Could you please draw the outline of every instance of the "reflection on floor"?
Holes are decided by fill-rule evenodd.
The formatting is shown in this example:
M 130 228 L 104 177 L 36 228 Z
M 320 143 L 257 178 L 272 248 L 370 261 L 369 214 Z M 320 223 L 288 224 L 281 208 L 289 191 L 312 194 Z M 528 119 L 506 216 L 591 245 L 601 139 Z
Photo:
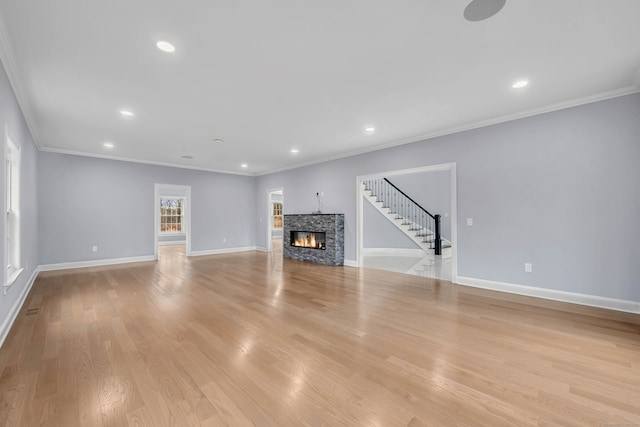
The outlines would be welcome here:
M 283 252 L 283 238 L 281 237 L 275 237 L 273 238 L 272 239 L 272 252 L 275 256 L 276 255 L 282 256 Z
M 441 256 L 427 255 L 423 257 L 401 256 L 394 255 L 392 252 L 386 253 L 382 252 L 372 256 L 363 256 L 363 266 L 371 268 L 408 274 L 451 281 L 452 273 L 452 269 L 451 256 L 443 259 Z M 283 238 L 273 238 L 270 261 L 275 265 L 282 263 L 283 247 Z
M 363 266 L 366 267 L 426 277 L 434 278 L 451 281 L 452 273 L 452 265 L 450 257 L 444 259 L 440 256 L 428 255 L 424 257 L 398 256 L 391 253 L 376 253 L 376 256 L 363 256 Z

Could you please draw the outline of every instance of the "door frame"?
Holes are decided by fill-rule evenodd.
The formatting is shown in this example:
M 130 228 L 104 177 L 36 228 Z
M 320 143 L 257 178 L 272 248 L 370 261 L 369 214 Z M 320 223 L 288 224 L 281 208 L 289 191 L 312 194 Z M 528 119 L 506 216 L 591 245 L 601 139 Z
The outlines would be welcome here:
M 153 232 L 154 240 L 154 260 L 158 260 L 158 249 L 160 221 L 160 208 L 158 202 L 161 194 L 161 190 L 180 191 L 185 191 L 185 196 L 180 195 L 175 197 L 185 197 L 186 213 L 184 217 L 184 225 L 186 232 L 186 255 L 190 257 L 192 253 L 191 246 L 191 186 L 183 185 L 168 184 L 154 183 L 154 228 Z
M 359 268 L 363 265 L 363 237 L 364 231 L 362 186 L 364 180 L 389 176 L 426 172 L 446 171 L 450 172 L 450 196 L 451 201 L 450 212 L 451 217 L 452 269 L 452 282 L 457 283 L 458 259 L 457 253 L 458 243 L 457 220 L 457 199 L 456 162 L 447 163 L 400 170 L 389 171 L 357 176 L 356 181 L 357 206 L 356 227 L 356 263 Z
M 266 222 L 265 226 L 266 230 L 266 251 L 271 253 L 272 249 L 272 236 L 273 226 L 272 219 L 273 211 L 271 195 L 275 193 L 281 192 L 282 194 L 283 215 L 284 217 L 284 187 L 277 187 L 275 188 L 271 188 L 266 190 L 266 201 L 267 199 L 266 208 Z

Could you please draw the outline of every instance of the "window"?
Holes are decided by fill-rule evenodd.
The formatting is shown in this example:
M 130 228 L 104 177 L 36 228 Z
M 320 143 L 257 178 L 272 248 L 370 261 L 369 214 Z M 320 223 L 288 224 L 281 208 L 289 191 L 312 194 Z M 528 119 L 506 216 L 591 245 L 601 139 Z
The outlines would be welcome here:
M 283 226 L 283 204 L 278 202 L 274 202 L 273 205 L 273 228 L 276 229 L 281 229 Z
M 184 207 L 185 203 L 183 198 L 174 198 L 160 197 L 160 234 L 173 233 L 185 233 L 184 224 Z
M 5 292 L 11 286 L 23 269 L 20 263 L 20 172 L 20 147 L 9 136 L 8 130 L 5 128 L 5 140 L 6 144 L 5 155 L 6 160 L 5 167 L 5 223 L 4 228 L 6 241 L 5 242 L 5 267 L 6 265 L 4 280 Z

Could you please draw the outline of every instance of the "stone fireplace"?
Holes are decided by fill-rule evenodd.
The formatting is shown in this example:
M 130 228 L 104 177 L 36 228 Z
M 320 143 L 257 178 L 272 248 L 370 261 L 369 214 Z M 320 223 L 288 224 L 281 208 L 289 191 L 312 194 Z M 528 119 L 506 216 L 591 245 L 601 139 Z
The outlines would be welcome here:
M 283 257 L 335 266 L 343 265 L 344 261 L 344 214 L 294 214 L 292 215 L 284 215 L 284 228 Z

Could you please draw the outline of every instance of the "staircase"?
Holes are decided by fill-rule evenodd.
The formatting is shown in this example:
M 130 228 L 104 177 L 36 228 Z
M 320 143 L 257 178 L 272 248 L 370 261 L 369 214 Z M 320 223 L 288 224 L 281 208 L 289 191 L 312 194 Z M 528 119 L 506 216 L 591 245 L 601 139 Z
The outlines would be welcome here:
M 385 178 L 363 180 L 362 194 L 379 212 L 421 248 L 425 253 L 449 258 L 451 257 L 451 242 L 442 238 L 440 231 L 440 215 L 433 215 L 425 209 Z

